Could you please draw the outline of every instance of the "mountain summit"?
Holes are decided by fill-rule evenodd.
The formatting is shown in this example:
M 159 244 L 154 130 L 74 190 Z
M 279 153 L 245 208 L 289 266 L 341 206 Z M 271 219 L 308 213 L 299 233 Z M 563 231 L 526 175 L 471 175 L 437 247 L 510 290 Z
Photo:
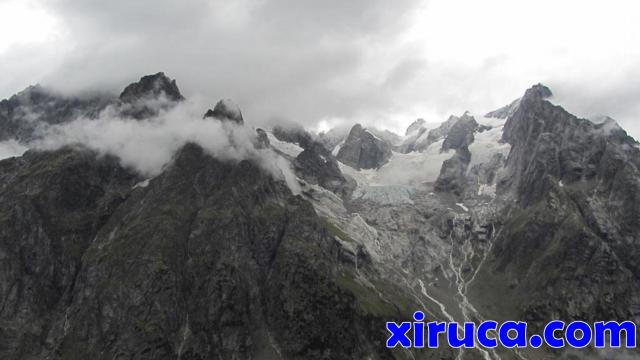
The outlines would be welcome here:
M 122 92 L 119 97 L 121 101 L 128 103 L 132 103 L 142 99 L 157 98 L 164 95 L 169 101 L 177 102 L 185 99 L 180 92 L 175 80 L 169 79 L 162 71 L 155 74 L 144 76 L 137 82 L 129 84 Z
M 239 106 L 229 99 L 221 99 L 216 105 L 213 110 L 210 109 L 205 113 L 204 118 L 208 118 L 208 117 L 220 119 L 221 120 L 234 122 L 240 125 L 244 124 L 244 120 Z

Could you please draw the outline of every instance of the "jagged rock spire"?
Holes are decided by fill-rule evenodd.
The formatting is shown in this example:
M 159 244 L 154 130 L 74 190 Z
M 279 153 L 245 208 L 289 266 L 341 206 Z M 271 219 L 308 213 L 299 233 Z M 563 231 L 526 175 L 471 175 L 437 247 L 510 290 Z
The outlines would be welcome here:
M 180 92 L 175 80 L 169 79 L 162 71 L 155 74 L 144 76 L 138 81 L 127 86 L 120 95 L 120 100 L 127 103 L 131 103 L 141 99 L 150 98 L 155 98 L 164 94 L 169 100 L 177 102 L 185 99 Z
M 373 134 L 359 124 L 356 124 L 351 130 L 344 144 L 340 149 L 337 155 L 337 159 L 344 163 L 357 169 L 367 169 L 378 168 L 385 164 L 391 155 L 391 145 Z
M 243 116 L 239 107 L 232 100 L 228 99 L 221 99 L 216 105 L 213 110 L 210 109 L 205 113 L 204 118 L 210 117 L 225 121 L 231 121 L 236 123 L 240 125 L 244 124 Z

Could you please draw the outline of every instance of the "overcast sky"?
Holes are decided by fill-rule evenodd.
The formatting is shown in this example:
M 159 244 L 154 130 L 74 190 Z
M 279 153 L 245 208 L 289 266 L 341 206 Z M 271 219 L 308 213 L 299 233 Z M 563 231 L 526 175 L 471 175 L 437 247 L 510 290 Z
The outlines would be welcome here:
M 556 95 L 555 102 L 581 116 L 606 114 L 615 118 L 636 137 L 640 138 L 640 24 L 640 3 L 633 0 L 541 0 L 531 1 L 497 0 L 348 0 L 213 0 L 0 0 L 0 98 L 5 98 L 34 82 L 71 92 L 102 88 L 116 91 L 145 74 L 161 71 L 176 79 L 185 96 L 209 99 L 212 105 L 221 97 L 233 98 L 241 107 L 248 122 L 260 124 L 271 118 L 284 118 L 314 128 L 357 121 L 401 131 L 418 116 L 434 122 L 469 109 L 478 115 L 508 103 L 537 81 L 548 85 Z

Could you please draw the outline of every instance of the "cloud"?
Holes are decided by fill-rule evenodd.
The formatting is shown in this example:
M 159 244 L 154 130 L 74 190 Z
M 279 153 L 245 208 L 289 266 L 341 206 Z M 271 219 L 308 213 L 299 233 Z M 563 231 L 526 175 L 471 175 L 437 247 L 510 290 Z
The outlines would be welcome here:
M 64 146 L 80 145 L 94 150 L 101 154 L 110 154 L 119 158 L 123 166 L 135 169 L 143 176 L 152 177 L 160 174 L 171 161 L 176 151 L 187 143 L 197 143 L 209 154 L 221 160 L 236 161 L 247 159 L 253 160 L 277 178 L 286 181 L 294 193 L 298 192 L 299 188 L 289 164 L 270 149 L 256 149 L 256 131 L 250 127 L 238 125 L 233 122 L 202 117 L 201 104 L 191 101 L 182 102 L 166 111 L 165 102 L 160 99 L 152 102 L 147 102 L 147 106 L 154 106 L 159 111 L 158 115 L 144 120 L 137 120 L 121 116 L 121 110 L 116 106 L 111 106 L 101 112 L 96 120 L 80 117 L 70 122 L 41 128 L 38 139 L 27 145 L 31 148 L 45 150 L 57 149 Z M 24 147 L 17 148 L 11 144 L 0 143 L 0 155 L 9 152 L 24 151 Z
M 633 126 L 640 113 L 636 100 L 639 90 L 632 84 L 640 71 L 640 48 L 632 45 L 640 35 L 636 19 L 639 3 L 620 0 L 551 1 L 465 0 L 330 0 L 321 2 L 310 0 L 183 0 L 100 1 L 48 0 L 28 0 L 37 11 L 55 20 L 57 35 L 44 42 L 14 44 L 0 55 L 0 66 L 8 70 L 0 87 L 0 94 L 7 96 L 37 80 L 69 92 L 104 86 L 115 91 L 141 75 L 163 71 L 176 79 L 187 97 L 202 95 L 212 104 L 219 98 L 234 98 L 250 121 L 261 124 L 274 117 L 286 118 L 312 128 L 319 124 L 360 122 L 402 132 L 418 116 L 430 121 L 442 121 L 450 114 L 470 110 L 478 115 L 501 106 L 520 96 L 531 85 L 540 81 L 550 86 L 568 108 L 578 113 L 604 113 L 612 116 L 638 136 L 640 128 Z

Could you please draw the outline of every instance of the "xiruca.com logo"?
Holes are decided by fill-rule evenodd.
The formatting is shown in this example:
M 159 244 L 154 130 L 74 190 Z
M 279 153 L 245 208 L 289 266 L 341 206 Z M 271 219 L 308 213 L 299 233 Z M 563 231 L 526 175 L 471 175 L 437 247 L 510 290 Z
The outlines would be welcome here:
M 583 321 L 575 321 L 567 324 L 562 321 L 552 321 L 546 324 L 542 334 L 529 334 L 527 330 L 527 323 L 522 321 L 507 321 L 500 324 L 495 321 L 485 321 L 481 323 L 466 322 L 462 324 L 455 322 L 425 322 L 425 314 L 421 311 L 416 311 L 413 316 L 414 322 L 387 322 L 386 327 L 390 334 L 386 344 L 388 348 L 402 347 L 407 348 L 437 348 L 441 346 L 441 338 L 445 339 L 448 346 L 454 348 L 473 348 L 477 347 L 492 348 L 500 346 L 507 348 L 539 348 L 544 345 L 553 348 L 571 347 L 576 348 L 582 348 L 592 345 L 596 348 L 636 348 L 636 324 L 631 321 L 618 322 L 614 321 L 588 323 Z

